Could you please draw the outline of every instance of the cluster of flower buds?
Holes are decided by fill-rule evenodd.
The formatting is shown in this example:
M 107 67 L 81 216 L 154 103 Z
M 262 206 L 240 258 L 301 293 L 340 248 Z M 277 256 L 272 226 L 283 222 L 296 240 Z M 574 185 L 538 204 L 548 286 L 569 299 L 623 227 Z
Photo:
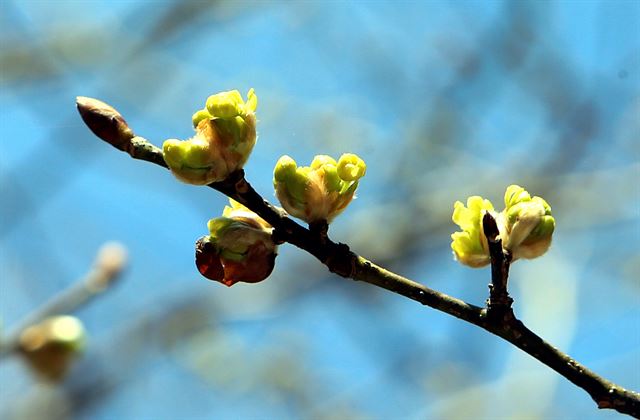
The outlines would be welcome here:
M 44 379 L 54 381 L 62 379 L 73 361 L 83 350 L 85 341 L 85 332 L 82 324 L 77 318 L 70 316 L 56 316 L 46 319 L 40 323 L 26 328 L 22 333 L 19 340 L 19 351 L 32 369 Z
M 276 195 L 285 210 L 291 215 L 301 219 L 310 224 L 322 221 L 330 222 L 347 207 L 353 198 L 358 185 L 359 179 L 365 175 L 366 167 L 364 161 L 354 154 L 343 154 L 338 161 L 326 155 L 319 155 L 315 157 L 309 167 L 298 167 L 295 161 L 289 156 L 282 156 L 278 161 L 274 170 L 274 184 Z
M 196 244 L 196 265 L 201 274 L 210 280 L 214 280 L 230 286 L 238 282 L 256 283 L 266 279 L 273 270 L 277 253 L 277 247 L 272 238 L 272 228 L 268 223 L 245 207 L 231 199 L 230 206 L 225 207 L 222 217 L 212 219 L 207 223 L 211 235 L 199 239 Z
M 204 185 L 225 179 L 230 173 L 243 167 L 247 160 L 256 142 L 256 120 L 255 111 L 257 107 L 257 96 L 252 88 L 248 93 L 246 103 L 237 90 L 219 93 L 211 96 L 207 99 L 205 108 L 196 112 L 192 118 L 196 134 L 193 138 L 183 141 L 172 139 L 166 140 L 163 145 L 163 157 L 174 175 L 180 180 L 186 183 L 198 185 Z
M 455 204 L 452 219 L 462 230 L 451 235 L 452 241 L 451 247 L 457 260 L 466 265 L 473 267 L 481 267 L 490 263 L 490 258 L 488 244 L 483 228 L 482 220 L 485 212 L 490 212 L 496 221 L 502 242 L 503 249 L 511 254 L 514 261 L 520 258 L 529 259 L 539 257 L 547 251 L 550 245 L 556 222 L 551 214 L 551 208 L 545 200 L 536 196 L 532 197 L 525 189 L 517 185 L 512 185 L 507 188 L 504 198 L 505 208 L 501 213 L 496 213 L 491 202 L 478 196 L 469 197 L 466 206 L 458 200 Z

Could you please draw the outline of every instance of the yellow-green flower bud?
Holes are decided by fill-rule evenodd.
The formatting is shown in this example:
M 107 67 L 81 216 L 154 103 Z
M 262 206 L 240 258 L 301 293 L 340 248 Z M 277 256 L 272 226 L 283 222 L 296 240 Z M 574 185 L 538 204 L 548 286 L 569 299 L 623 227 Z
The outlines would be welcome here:
M 198 185 L 203 185 L 223 180 L 232 172 L 242 168 L 246 162 L 256 142 L 256 121 L 255 112 L 257 105 L 257 98 L 253 89 L 250 89 L 246 103 L 237 91 L 223 92 L 209 97 L 206 102 L 206 107 L 193 114 L 192 119 L 196 134 L 193 138 L 183 141 L 172 139 L 165 141 L 163 145 L 163 156 L 172 173 L 180 180 L 187 183 Z
M 209 96 L 206 102 L 206 110 L 215 118 L 231 118 L 239 115 L 244 102 L 240 94 L 237 90 L 224 92 Z
M 503 248 L 511 252 L 514 260 L 520 258 L 535 258 L 545 253 L 549 248 L 555 227 L 555 221 L 551 213 L 551 208 L 545 200 L 537 196 L 531 197 L 529 193 L 518 185 L 510 185 L 505 194 L 505 210 L 503 211 L 504 231 L 500 229 L 503 242 Z
M 274 268 L 277 247 L 271 237 L 272 227 L 265 221 L 245 207 L 230 199 L 230 206 L 225 207 L 222 217 L 211 219 L 208 223 L 209 237 L 199 239 L 196 245 L 196 264 L 201 274 L 209 279 L 218 281 L 228 286 L 241 282 L 255 283 L 266 279 Z
M 358 156 L 354 154 L 343 154 L 339 160 L 337 169 L 340 177 L 345 180 L 350 181 L 356 180 L 360 178 L 365 175 L 366 170 L 366 166 L 362 160 Z
M 508 209 L 513 206 L 521 202 L 531 201 L 531 197 L 529 193 L 522 187 L 518 185 L 511 185 L 506 189 L 504 197 L 505 209 Z
M 45 379 L 55 381 L 60 380 L 68 370 L 71 363 L 83 349 L 86 340 L 85 333 L 82 323 L 76 318 L 71 316 L 56 316 L 47 319 L 40 323 L 26 328 L 22 333 L 19 340 L 20 352 L 33 370 Z
M 451 236 L 453 240 L 451 246 L 458 261 L 472 267 L 480 267 L 490 263 L 490 258 L 487 240 L 483 230 L 482 220 L 485 212 L 490 211 L 494 217 L 499 231 L 503 249 L 509 252 L 513 261 L 519 258 L 536 258 L 548 250 L 555 227 L 555 221 L 551 213 L 551 208 L 545 200 L 536 196 L 532 197 L 525 189 L 517 185 L 512 185 L 507 188 L 504 196 L 505 208 L 502 212 L 496 214 L 491 203 L 477 196 L 470 197 L 467 201 L 467 208 L 459 201 L 454 204 L 453 221 L 461 227 L 462 232 L 456 232 Z
M 199 124 L 202 120 L 208 120 L 212 118 L 211 114 L 205 109 L 201 109 L 194 113 L 192 117 L 192 121 L 194 128 L 197 128 Z
M 487 239 L 483 231 L 482 220 L 486 211 L 493 212 L 494 208 L 491 202 L 479 196 L 472 196 L 467 199 L 467 207 L 461 201 L 456 201 L 452 218 L 453 222 L 457 224 L 463 230 L 460 232 L 456 232 L 451 235 L 452 241 L 451 245 L 455 258 L 460 262 L 471 267 L 481 267 L 490 263 L 490 257 Z
M 277 197 L 284 208 L 289 214 L 311 223 L 322 221 L 331 222 L 337 215 L 343 211 L 353 198 L 360 178 L 364 176 L 366 171 L 366 166 L 363 160 L 353 154 L 343 154 L 337 162 L 329 156 L 321 155 L 316 156 L 309 167 L 298 167 L 295 161 L 288 156 L 281 157 L 274 168 L 274 186 Z

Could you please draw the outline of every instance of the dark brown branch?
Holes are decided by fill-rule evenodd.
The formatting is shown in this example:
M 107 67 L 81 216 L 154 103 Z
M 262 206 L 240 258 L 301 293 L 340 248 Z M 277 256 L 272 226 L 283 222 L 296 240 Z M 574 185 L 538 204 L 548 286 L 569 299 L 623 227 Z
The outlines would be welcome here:
M 535 334 L 513 315 L 510 298 L 506 289 L 510 257 L 503 252 L 495 220 L 491 217 L 483 219 L 484 228 L 487 233 L 492 261 L 492 281 L 489 301 L 486 309 L 465 302 L 393 273 L 352 252 L 347 245 L 334 243 L 325 235 L 317 235 L 323 229 L 306 229 L 288 217 L 285 213 L 262 198 L 244 178 L 244 171 L 240 170 L 233 173 L 224 181 L 213 183 L 208 186 L 238 201 L 259 215 L 274 227 L 274 234 L 278 242 L 288 242 L 308 252 L 328 267 L 330 271 L 341 276 L 375 285 L 476 325 L 504 339 L 551 368 L 588 393 L 600 408 L 610 408 L 640 419 L 640 394 L 625 389 L 601 377 L 558 350 Z M 134 158 L 151 162 L 166 168 L 161 150 L 140 137 L 129 137 L 130 142 L 122 144 L 122 138 L 116 136 L 115 145 L 109 137 L 100 137 Z M 86 117 L 88 107 L 84 102 L 86 98 L 79 98 L 78 106 L 85 121 L 93 119 Z M 114 126 L 110 119 L 106 119 L 108 126 Z M 88 124 L 96 134 L 100 131 Z
M 489 252 L 491 259 L 491 284 L 489 285 L 490 295 L 487 301 L 487 316 L 494 320 L 506 320 L 514 317 L 511 306 L 514 300 L 509 296 L 507 285 L 511 258 L 510 254 L 504 251 L 502 247 L 502 241 L 499 235 L 499 231 L 495 218 L 487 211 L 482 218 L 483 229 L 488 242 Z

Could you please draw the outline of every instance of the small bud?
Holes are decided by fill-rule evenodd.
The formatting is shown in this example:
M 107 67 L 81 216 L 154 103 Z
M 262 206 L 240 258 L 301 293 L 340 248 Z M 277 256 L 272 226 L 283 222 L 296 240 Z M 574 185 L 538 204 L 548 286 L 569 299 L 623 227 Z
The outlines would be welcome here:
M 358 156 L 354 154 L 343 154 L 338 163 L 338 173 L 340 177 L 345 180 L 350 181 L 356 180 L 364 176 L 366 171 L 366 166 L 362 160 Z
M 231 118 L 239 115 L 243 110 L 244 102 L 240 94 L 237 90 L 224 92 L 209 96 L 206 102 L 206 109 L 213 118 Z
M 545 200 L 537 196 L 531 197 L 529 193 L 518 185 L 512 185 L 507 188 L 505 195 L 505 208 L 503 212 L 504 226 L 503 248 L 511 252 L 514 260 L 520 258 L 535 258 L 545 253 L 549 248 L 555 227 L 555 221 L 551 213 L 551 208 Z
M 242 205 L 230 199 L 230 206 L 225 207 L 222 217 L 212 219 L 207 223 L 211 236 L 200 238 L 196 243 L 196 265 L 201 274 L 207 278 L 231 286 L 238 282 L 256 283 L 266 279 L 274 268 L 277 248 L 271 236 L 272 228 L 268 223 Z
M 208 111 L 205 109 L 201 110 L 200 110 L 193 114 L 192 119 L 192 121 L 194 128 L 198 128 L 197 127 L 202 120 L 207 120 L 212 118 Z
M 95 263 L 95 274 L 87 279 L 87 286 L 93 291 L 99 292 L 104 290 L 113 284 L 127 264 L 127 250 L 120 242 L 107 242 L 99 249 Z
M 121 114 L 109 105 L 96 99 L 79 96 L 76 100 L 78 110 L 83 120 L 95 135 L 119 149 L 125 151 L 134 135 Z
M 451 235 L 452 240 L 451 247 L 454 253 L 455 258 L 461 263 L 475 268 L 484 266 L 490 263 L 490 257 L 487 239 L 483 231 L 482 220 L 486 211 L 493 212 L 494 208 L 491 202 L 478 196 L 472 196 L 467 199 L 467 206 L 465 207 L 463 203 L 458 200 L 454 205 L 454 209 L 452 220 L 463 230 L 460 232 L 456 232 Z
M 119 274 L 125 266 L 127 262 L 127 250 L 120 242 L 106 242 L 99 250 L 97 255 L 95 264 L 98 269 L 107 273 L 111 276 L 115 276 Z
M 34 371 L 46 380 L 57 381 L 63 378 L 72 362 L 83 350 L 86 338 L 82 323 L 77 318 L 70 316 L 56 316 L 47 319 L 40 323 L 27 328 L 22 333 L 19 340 L 19 348 L 22 355 Z
M 354 154 L 343 154 L 337 162 L 331 157 L 324 155 L 316 156 L 309 167 L 298 167 L 295 161 L 288 156 L 282 156 L 278 161 L 274 170 L 274 187 L 278 198 L 284 208 L 290 215 L 300 218 L 310 224 L 321 221 L 331 222 L 335 217 L 343 211 L 353 198 L 358 185 L 359 179 L 365 175 L 366 167 L 364 161 Z
M 482 224 L 482 218 L 485 212 L 490 211 L 494 217 L 499 231 L 503 249 L 511 254 L 512 261 L 522 258 L 535 258 L 543 254 L 548 250 L 555 227 L 555 221 L 551 213 L 551 208 L 545 200 L 537 196 L 533 197 L 523 188 L 517 185 L 510 185 L 504 195 L 505 209 L 496 215 L 489 201 L 477 196 L 471 197 L 467 200 L 467 208 L 459 200 L 454 206 L 453 221 L 462 228 L 462 232 L 455 232 L 452 236 L 453 241 L 451 245 L 457 260 L 466 265 L 473 267 L 480 267 L 490 263 L 490 258 L 487 241 Z
M 238 91 L 223 92 L 209 97 L 206 102 L 206 107 L 193 114 L 192 121 L 197 134 L 192 138 L 184 141 L 173 139 L 166 140 L 163 145 L 163 157 L 174 175 L 183 182 L 198 185 L 204 185 L 225 179 L 230 173 L 242 168 L 246 162 L 257 140 L 255 110 L 257 106 L 257 98 L 253 89 L 248 92 L 247 102 L 244 102 Z

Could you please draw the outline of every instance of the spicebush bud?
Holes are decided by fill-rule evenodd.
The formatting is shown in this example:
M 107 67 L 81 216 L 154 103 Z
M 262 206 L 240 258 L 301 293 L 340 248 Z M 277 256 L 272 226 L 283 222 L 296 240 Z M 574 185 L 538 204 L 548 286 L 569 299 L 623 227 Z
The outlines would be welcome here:
M 452 218 L 453 222 L 460 226 L 462 232 L 456 232 L 451 235 L 452 241 L 451 245 L 455 258 L 461 263 L 475 268 L 484 266 L 490 263 L 490 257 L 487 239 L 484 233 L 482 221 L 485 211 L 493 212 L 494 208 L 491 202 L 479 196 L 472 196 L 467 199 L 467 204 L 466 208 L 462 202 L 456 201 Z
M 481 267 L 490 263 L 490 257 L 487 240 L 483 229 L 482 220 L 485 212 L 491 212 L 496 222 L 502 243 L 503 250 L 510 253 L 512 261 L 522 258 L 535 258 L 545 253 L 549 248 L 555 227 L 555 221 L 551 213 L 551 208 L 545 200 L 536 196 L 532 197 L 525 189 L 517 185 L 512 185 L 507 188 L 504 196 L 505 208 L 502 212 L 496 214 L 491 203 L 477 196 L 468 198 L 466 207 L 459 201 L 455 203 L 452 219 L 462 230 L 451 235 L 453 241 L 451 245 L 456 259 L 466 265 L 473 267 Z
M 211 235 L 199 239 L 196 243 L 196 265 L 201 274 L 210 280 L 214 280 L 230 286 L 238 282 L 256 283 L 266 279 L 273 270 L 277 253 L 277 247 L 271 236 L 272 230 L 271 226 L 265 221 L 245 207 L 230 199 L 230 206 L 225 207 L 222 217 L 212 219 L 207 223 Z
M 119 149 L 125 151 L 131 140 L 134 136 L 134 134 L 120 113 L 108 104 L 93 98 L 80 96 L 76 98 L 76 104 L 82 119 L 95 135 Z
M 507 188 L 504 199 L 506 208 L 503 212 L 504 225 L 503 242 L 503 247 L 511 252 L 514 260 L 520 258 L 535 258 L 545 253 L 550 246 L 552 237 L 555 227 L 555 220 L 551 214 L 551 208 L 545 200 L 536 196 L 532 197 L 525 189 L 517 185 L 512 185 Z
M 363 160 L 354 154 L 343 154 L 337 162 L 331 157 L 324 155 L 316 155 L 309 167 L 298 167 L 295 161 L 290 157 L 285 155 L 280 158 L 275 166 L 273 183 L 277 197 L 285 210 L 291 215 L 301 219 L 310 224 L 321 221 L 331 222 L 337 215 L 341 213 L 352 200 L 358 185 L 358 181 L 366 174 L 366 166 Z
M 225 179 L 230 173 L 243 167 L 247 160 L 256 142 L 256 122 L 255 111 L 257 107 L 257 96 L 252 88 L 245 103 L 238 91 L 223 92 L 211 96 L 207 99 L 205 108 L 194 113 L 192 121 L 197 134 L 192 138 L 182 141 L 175 139 L 166 140 L 163 145 L 163 156 L 172 173 L 180 180 L 186 183 L 198 185 L 204 185 Z
M 86 338 L 83 325 L 77 318 L 70 316 L 57 316 L 49 318 L 38 324 L 26 328 L 22 333 L 19 339 L 19 346 L 21 354 L 33 370 L 43 378 L 52 381 L 58 381 L 63 378 L 72 362 L 83 350 Z

